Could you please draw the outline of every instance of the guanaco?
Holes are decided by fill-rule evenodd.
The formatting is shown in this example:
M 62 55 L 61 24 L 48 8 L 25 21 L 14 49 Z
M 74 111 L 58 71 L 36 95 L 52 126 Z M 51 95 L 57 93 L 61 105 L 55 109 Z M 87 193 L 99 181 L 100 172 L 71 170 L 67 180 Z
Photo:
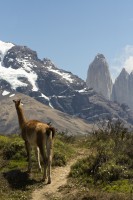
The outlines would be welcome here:
M 43 181 L 45 181 L 48 174 L 48 182 L 50 185 L 51 181 L 51 169 L 52 157 L 53 139 L 55 135 L 55 128 L 50 125 L 43 123 L 37 120 L 28 120 L 25 118 L 21 103 L 21 99 L 17 99 L 19 100 L 13 100 L 13 101 L 15 104 L 16 109 L 18 117 L 18 120 L 21 131 L 21 135 L 25 143 L 25 147 L 27 152 L 28 160 L 28 170 L 29 174 L 31 171 L 31 152 L 32 146 L 34 146 L 38 162 L 38 166 L 41 172 L 41 170 L 42 170 L 40 162 L 40 158 L 39 151 L 41 155 L 44 167 Z

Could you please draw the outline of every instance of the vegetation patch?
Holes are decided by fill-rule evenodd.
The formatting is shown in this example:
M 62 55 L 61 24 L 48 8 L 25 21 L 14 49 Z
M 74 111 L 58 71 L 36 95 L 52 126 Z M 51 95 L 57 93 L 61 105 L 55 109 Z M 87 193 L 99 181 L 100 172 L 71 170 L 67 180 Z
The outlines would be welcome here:
M 58 135 L 55 139 L 54 145 L 54 149 L 53 164 L 51 165 L 56 166 L 63 166 L 67 164 L 68 160 L 70 160 L 75 153 L 75 151 L 71 144 L 71 139 L 68 135 L 68 138 L 66 135 L 62 134 L 58 134 Z
M 86 188 L 90 188 L 98 190 L 100 189 L 105 192 L 121 194 L 120 193 L 126 194 L 124 193 L 132 194 L 133 190 L 133 137 L 133 133 L 128 131 L 118 120 L 116 123 L 108 122 L 97 131 L 93 132 L 88 138 L 89 141 L 87 142 L 88 146 L 92 153 L 85 158 L 80 160 L 74 164 L 71 168 L 70 176 L 73 180 L 78 181 L 79 185 Z
M 6 136 L 0 135 L 0 180 L 1 178 L 0 185 L 0 199 L 4 200 L 13 199 L 25 200 L 30 199 L 31 195 L 31 191 L 36 188 L 39 187 L 43 186 L 44 182 L 41 182 L 42 177 L 42 173 L 38 172 L 37 163 L 33 150 L 32 155 L 32 172 L 31 176 L 26 172 L 27 168 L 27 157 L 25 149 L 24 142 L 20 136 L 16 135 Z M 54 141 L 53 156 L 53 166 L 62 166 L 67 164 L 67 162 L 75 153 L 72 146 L 69 143 L 69 138 L 68 138 L 62 134 L 57 134 Z
M 60 166 L 65 166 L 69 160 L 74 158 L 78 155 L 81 155 L 82 159 L 78 160 L 71 168 L 67 185 L 61 187 L 59 190 L 63 195 L 63 200 L 77 200 L 75 199 L 84 200 L 129 200 L 133 199 L 133 133 L 128 131 L 120 122 L 113 123 L 109 121 L 109 122 L 103 125 L 97 130 L 87 136 L 82 136 L 74 137 L 63 134 L 57 134 L 54 140 L 53 157 L 53 167 Z M 0 187 L 0 196 L 2 200 L 16 199 L 25 200 L 30 199 L 32 190 L 44 185 L 41 181 L 42 177 L 42 173 L 38 172 L 36 159 L 33 151 L 32 160 L 33 160 L 32 175 L 30 176 L 26 173 L 27 167 L 27 158 L 24 143 L 20 136 L 13 135 L 11 136 L 0 136 L 0 180 L 1 178 Z M 85 151 L 85 155 L 81 154 Z

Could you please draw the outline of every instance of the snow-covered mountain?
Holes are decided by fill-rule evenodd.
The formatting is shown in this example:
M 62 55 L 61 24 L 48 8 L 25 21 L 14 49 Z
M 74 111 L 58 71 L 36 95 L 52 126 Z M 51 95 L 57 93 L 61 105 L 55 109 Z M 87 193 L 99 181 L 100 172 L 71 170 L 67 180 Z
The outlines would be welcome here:
M 57 95 L 61 97 L 64 96 L 64 93 L 68 92 L 70 84 L 73 89 L 83 89 L 85 84 L 84 81 L 68 72 L 58 69 L 50 60 L 46 59 L 42 60 L 38 59 L 36 52 L 31 50 L 25 46 L 20 46 L 14 45 L 10 43 L 5 43 L 1 41 L 0 44 L 1 59 L 0 62 L 0 83 L 2 95 L 14 95 L 15 91 L 24 93 L 30 96 L 35 96 L 38 100 L 43 101 L 48 104 L 52 107 L 51 98 Z
M 36 52 L 32 50 L 25 46 L 21 46 L 9 43 L 1 42 L 0 43 L 0 50 L 1 54 L 0 58 L 0 98 L 5 97 L 5 96 L 10 98 L 18 92 L 19 92 L 34 98 L 44 104 L 68 114 L 72 115 L 73 117 L 76 116 L 89 121 L 90 122 L 95 122 L 100 119 L 115 118 L 119 118 L 123 121 L 133 125 L 133 112 L 128 108 L 112 102 L 108 100 L 101 95 L 97 93 L 92 89 L 87 89 L 87 85 L 82 79 L 75 75 L 70 72 L 57 68 L 49 59 L 45 59 L 41 60 L 38 57 Z

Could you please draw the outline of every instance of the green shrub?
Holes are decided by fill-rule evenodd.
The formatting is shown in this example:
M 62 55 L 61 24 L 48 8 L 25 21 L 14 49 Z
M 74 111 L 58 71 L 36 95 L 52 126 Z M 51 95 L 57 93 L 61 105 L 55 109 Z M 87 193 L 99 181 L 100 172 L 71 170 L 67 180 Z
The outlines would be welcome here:
M 26 152 L 24 146 L 25 145 L 21 142 L 18 143 L 17 141 L 14 141 L 10 143 L 4 147 L 3 151 L 3 155 L 4 159 L 10 160 L 11 159 L 24 159 L 26 156 Z
M 10 140 L 10 138 L 2 135 L 0 135 L 0 150 L 4 148 L 4 146 L 7 146 L 9 144 Z
M 55 166 L 62 166 L 66 165 L 67 161 L 66 160 L 66 156 L 63 154 L 59 152 L 55 152 L 54 156 L 53 157 L 53 161 L 52 165 Z
M 79 183 L 82 179 L 82 183 L 87 186 L 89 182 L 89 184 L 96 185 L 102 187 L 104 187 L 104 185 L 113 184 L 113 182 L 127 179 L 128 180 L 133 178 L 133 134 L 132 132 L 128 132 L 120 122 L 112 123 L 113 122 L 110 122 L 106 123 L 105 128 L 104 126 L 90 135 L 88 144 L 88 148 L 93 149 L 93 154 L 88 157 L 85 159 L 78 161 L 71 169 L 70 176 L 79 180 Z
M 104 191 L 113 192 L 117 191 L 115 192 L 128 193 L 129 194 L 133 192 L 133 183 L 128 180 L 125 179 L 123 180 L 114 181 L 112 184 L 109 184 L 104 187 Z
M 57 135 L 57 136 L 54 143 L 53 162 L 53 166 L 62 166 L 66 165 L 67 161 L 71 158 L 74 153 L 74 150 L 67 140 L 67 143 L 66 140 L 67 136 L 66 135 L 64 140 L 64 137 L 61 135 Z

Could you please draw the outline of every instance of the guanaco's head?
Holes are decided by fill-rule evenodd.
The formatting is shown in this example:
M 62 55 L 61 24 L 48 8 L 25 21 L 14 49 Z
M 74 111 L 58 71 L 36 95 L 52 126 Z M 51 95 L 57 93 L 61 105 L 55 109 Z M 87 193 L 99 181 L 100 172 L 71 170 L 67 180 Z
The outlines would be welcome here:
M 21 99 L 17 99 L 19 100 L 13 100 L 13 101 L 15 104 L 16 109 L 20 107 L 18 106 L 21 106 Z

